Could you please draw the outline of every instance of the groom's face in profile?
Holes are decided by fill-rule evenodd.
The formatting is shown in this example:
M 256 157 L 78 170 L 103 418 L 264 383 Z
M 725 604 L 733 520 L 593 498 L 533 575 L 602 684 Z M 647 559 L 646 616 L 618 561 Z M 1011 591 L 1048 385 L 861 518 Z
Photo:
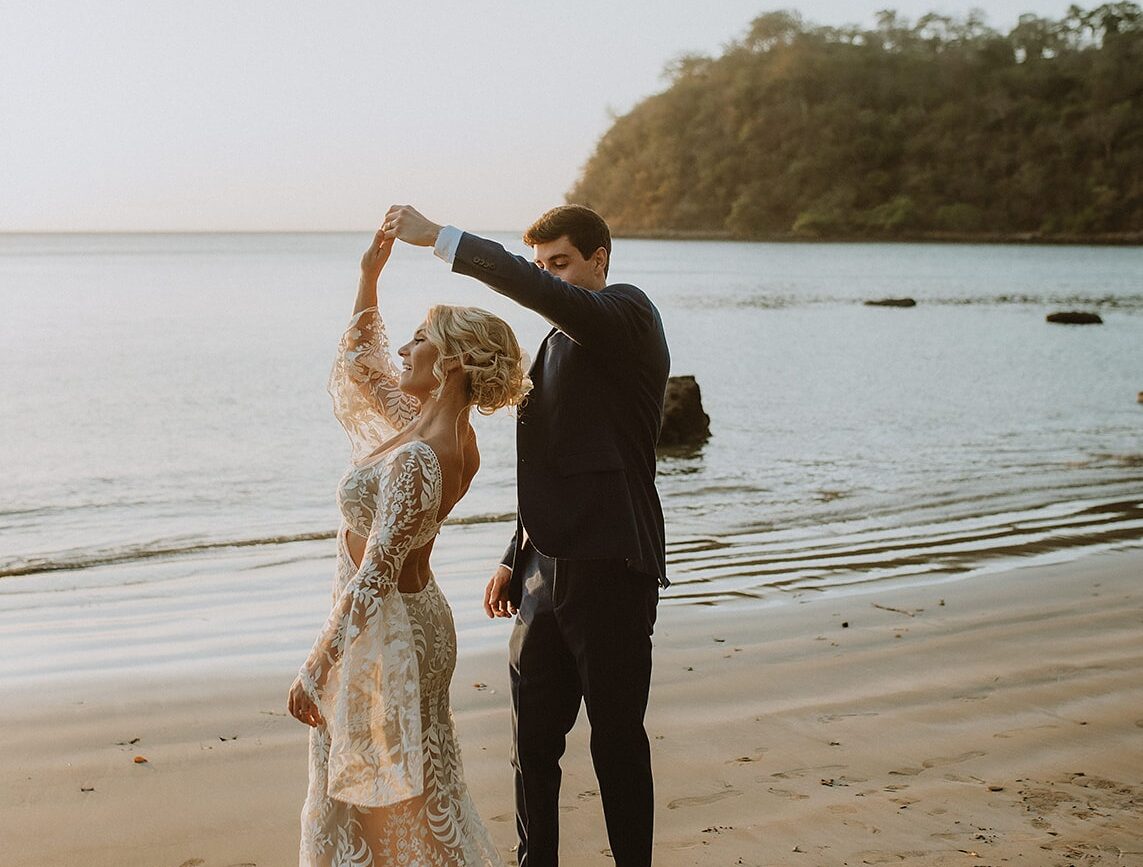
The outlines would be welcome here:
M 535 264 L 542 269 L 573 285 L 597 292 L 606 286 L 606 273 L 607 251 L 602 246 L 586 259 L 566 235 L 554 240 L 536 244 L 533 248 L 533 256 Z

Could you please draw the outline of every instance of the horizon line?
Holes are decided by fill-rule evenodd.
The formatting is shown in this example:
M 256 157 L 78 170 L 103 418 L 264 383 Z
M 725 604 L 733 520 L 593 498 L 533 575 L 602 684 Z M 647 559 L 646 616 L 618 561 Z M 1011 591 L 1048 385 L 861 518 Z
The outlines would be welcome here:
M 360 234 L 376 232 L 374 228 L 362 229 L 349 228 L 347 229 L 54 229 L 0 229 L 0 236 L 39 235 L 210 235 L 232 234 L 261 235 L 284 234 Z M 471 230 L 472 232 L 497 234 L 514 233 L 522 234 L 524 230 L 515 228 L 481 228 Z

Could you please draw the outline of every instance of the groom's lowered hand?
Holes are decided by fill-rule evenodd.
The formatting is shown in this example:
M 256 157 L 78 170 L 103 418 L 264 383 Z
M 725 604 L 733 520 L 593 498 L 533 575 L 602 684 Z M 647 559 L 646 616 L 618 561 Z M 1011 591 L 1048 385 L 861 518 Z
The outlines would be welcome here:
M 500 564 L 485 588 L 484 610 L 489 618 L 502 617 L 510 617 L 516 615 L 516 608 L 509 600 L 508 588 L 512 572 L 505 566 Z
M 398 239 L 415 246 L 433 246 L 442 227 L 428 220 L 413 207 L 406 205 L 392 205 L 387 212 L 382 228 L 388 240 Z

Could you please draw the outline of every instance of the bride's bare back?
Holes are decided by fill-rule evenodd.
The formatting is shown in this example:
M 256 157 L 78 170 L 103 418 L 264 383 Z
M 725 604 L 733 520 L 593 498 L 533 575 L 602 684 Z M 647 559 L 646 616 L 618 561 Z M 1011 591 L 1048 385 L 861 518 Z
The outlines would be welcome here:
M 442 436 L 421 440 L 431 447 L 436 455 L 441 472 L 442 488 L 442 502 L 438 518 L 443 522 L 467 492 L 479 468 L 480 458 L 475 433 L 470 426 L 462 437 L 463 442 L 458 446 L 455 440 Z M 417 593 L 426 586 L 431 576 L 430 558 L 435 542 L 435 537 L 429 543 L 409 553 L 398 579 L 398 587 L 401 593 Z M 359 568 L 366 548 L 367 538 L 346 527 L 345 544 L 354 565 Z M 402 434 L 385 451 L 396 447 L 410 438 Z

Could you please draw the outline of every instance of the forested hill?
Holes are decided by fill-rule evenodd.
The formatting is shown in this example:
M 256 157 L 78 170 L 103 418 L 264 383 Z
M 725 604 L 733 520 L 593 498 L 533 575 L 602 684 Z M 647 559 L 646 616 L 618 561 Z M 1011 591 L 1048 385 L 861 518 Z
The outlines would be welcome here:
M 667 68 L 670 86 L 617 119 L 600 141 L 568 199 L 599 209 L 617 233 L 744 237 L 925 237 L 1143 241 L 1143 15 L 1137 3 L 1115 3 L 1085 11 L 1073 6 L 1060 22 L 1025 14 L 1009 34 L 998 33 L 973 14 L 963 21 L 930 13 L 914 23 L 883 11 L 874 29 L 821 27 L 804 23 L 796 13 L 781 11 L 761 15 L 720 57 L 686 56 Z

